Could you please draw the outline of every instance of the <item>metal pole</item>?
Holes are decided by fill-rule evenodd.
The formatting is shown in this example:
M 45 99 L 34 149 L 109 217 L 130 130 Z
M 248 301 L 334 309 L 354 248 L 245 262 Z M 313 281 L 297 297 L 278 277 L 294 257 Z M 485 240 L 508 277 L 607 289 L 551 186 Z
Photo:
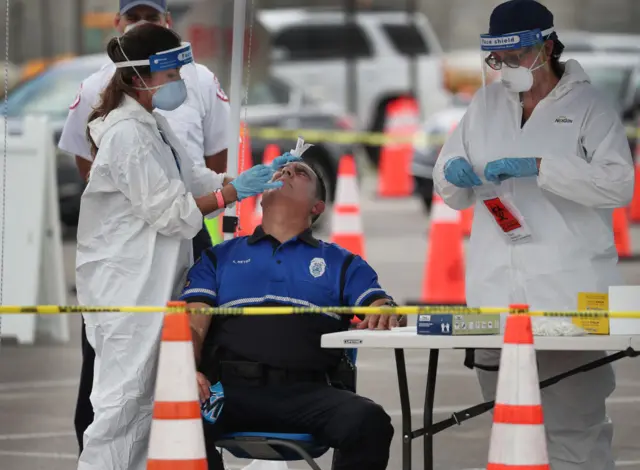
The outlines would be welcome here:
M 355 56 L 355 48 L 347 35 L 346 54 L 346 90 L 348 111 L 354 116 L 358 116 L 358 89 L 357 64 Z M 345 24 L 348 34 L 356 30 L 355 16 L 356 12 L 356 0 L 345 0 Z
M 51 38 L 53 37 L 51 25 L 52 17 L 50 13 L 50 5 L 49 0 L 42 0 L 39 2 L 40 10 L 40 16 L 39 20 L 40 24 L 41 46 L 42 57 L 47 61 L 53 57 L 53 46 Z
M 85 0 L 75 0 L 75 4 L 73 14 L 74 15 L 75 30 L 74 51 L 76 55 L 82 55 L 85 53 L 84 26 Z
M 231 68 L 230 81 L 230 126 L 228 150 L 227 165 L 227 172 L 228 176 L 233 177 L 237 176 L 238 158 L 240 131 L 240 125 L 242 100 L 241 95 L 243 84 L 243 73 L 244 43 L 246 16 L 246 0 L 234 0 L 234 6 L 232 48 Z M 237 213 L 236 204 L 231 207 L 227 207 L 225 211 L 225 217 L 235 217 Z M 224 232 L 225 241 L 234 238 L 234 232 Z
M 412 51 L 409 58 L 409 70 L 410 86 L 410 90 L 413 96 L 418 100 L 418 69 L 417 58 L 416 54 Z M 407 0 L 406 4 L 407 10 L 408 21 L 408 25 L 416 27 L 415 21 L 415 17 L 417 13 L 417 0 Z

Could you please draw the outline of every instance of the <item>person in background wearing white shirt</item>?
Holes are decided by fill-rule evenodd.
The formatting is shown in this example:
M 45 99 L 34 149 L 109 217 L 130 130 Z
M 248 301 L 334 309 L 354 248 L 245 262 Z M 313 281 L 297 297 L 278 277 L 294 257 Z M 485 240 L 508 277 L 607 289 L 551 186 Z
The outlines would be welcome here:
M 229 102 L 214 74 L 200 63 L 181 72 L 187 87 L 187 99 L 185 103 L 173 111 L 155 111 L 165 117 L 184 148 L 189 158 L 193 160 L 195 165 L 205 166 L 217 173 L 224 173 L 226 169 L 228 134 Z M 77 165 L 82 177 L 87 180 L 92 164 L 91 148 L 86 135 L 87 122 L 90 114 L 99 102 L 101 93 L 114 74 L 117 67 L 109 60 L 101 69 L 83 81 L 78 95 L 72 104 L 59 143 L 60 149 L 76 156 Z M 158 24 L 170 28 L 172 23 L 166 0 L 120 0 L 120 9 L 114 20 L 115 29 L 121 34 L 135 26 L 145 22 Z M 80 452 L 83 447 L 83 434 L 94 418 L 93 409 L 89 398 L 92 388 L 95 353 L 87 340 L 84 322 L 82 328 L 82 343 L 83 359 L 78 398 L 75 415 L 75 426 Z M 204 227 L 193 240 L 195 258 L 203 250 L 211 246 L 211 238 Z

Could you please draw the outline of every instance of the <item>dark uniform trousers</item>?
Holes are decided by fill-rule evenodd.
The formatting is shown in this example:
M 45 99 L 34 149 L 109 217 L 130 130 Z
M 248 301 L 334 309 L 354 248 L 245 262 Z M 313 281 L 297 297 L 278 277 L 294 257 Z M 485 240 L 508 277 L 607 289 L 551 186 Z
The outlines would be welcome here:
M 219 420 L 214 424 L 204 423 L 209 470 L 224 470 L 223 462 L 214 444 L 224 432 L 271 432 L 312 434 L 317 441 L 338 450 L 333 470 L 383 470 L 387 468 L 390 447 L 394 431 L 390 418 L 382 407 L 365 397 L 321 383 L 298 383 L 292 384 L 257 386 L 236 385 L 224 386 L 225 402 Z
M 83 320 L 82 325 L 82 362 L 80 382 L 74 420 L 74 424 L 80 452 L 82 452 L 83 446 L 83 436 L 85 431 L 93 421 L 94 417 L 93 407 L 90 400 L 90 396 L 92 388 L 95 357 L 95 352 L 89 343 L 87 338 L 85 325 Z M 193 238 L 194 258 L 197 259 L 202 251 L 212 246 L 210 237 L 207 231 L 206 226 Z

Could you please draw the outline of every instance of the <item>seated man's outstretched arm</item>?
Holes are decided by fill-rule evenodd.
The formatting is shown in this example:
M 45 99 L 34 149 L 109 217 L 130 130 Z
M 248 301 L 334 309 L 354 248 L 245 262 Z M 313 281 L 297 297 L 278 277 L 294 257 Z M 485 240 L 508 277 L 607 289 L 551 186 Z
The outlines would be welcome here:
M 371 306 L 372 307 L 386 305 L 395 305 L 392 297 L 380 286 L 377 274 L 374 270 L 365 260 L 358 256 L 352 258 L 344 276 L 343 303 L 348 306 L 363 307 Z M 383 315 L 367 315 L 363 321 L 358 325 L 358 328 L 381 329 L 386 329 L 398 326 L 398 320 L 397 316 Z
M 187 277 L 187 281 L 179 300 L 187 301 L 187 308 L 193 309 L 217 307 L 217 279 L 216 275 L 217 261 L 213 248 L 204 251 L 201 256 L 190 270 Z M 202 349 L 204 341 L 212 321 L 212 315 L 204 314 L 190 314 L 190 324 L 192 332 L 195 359 L 196 365 L 200 364 Z

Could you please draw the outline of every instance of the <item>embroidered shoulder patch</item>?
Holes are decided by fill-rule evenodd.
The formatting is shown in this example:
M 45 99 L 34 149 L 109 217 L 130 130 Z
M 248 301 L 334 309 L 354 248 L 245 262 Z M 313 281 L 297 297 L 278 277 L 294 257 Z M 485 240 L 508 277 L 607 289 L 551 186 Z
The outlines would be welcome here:
M 219 82 L 218 78 L 214 75 L 214 80 L 216 87 L 216 94 L 219 99 L 225 102 L 229 102 L 229 99 L 223 90 Z
M 72 110 L 76 108 L 79 104 L 81 100 L 82 87 L 82 83 L 80 86 L 80 88 L 73 102 L 69 107 L 70 110 Z

